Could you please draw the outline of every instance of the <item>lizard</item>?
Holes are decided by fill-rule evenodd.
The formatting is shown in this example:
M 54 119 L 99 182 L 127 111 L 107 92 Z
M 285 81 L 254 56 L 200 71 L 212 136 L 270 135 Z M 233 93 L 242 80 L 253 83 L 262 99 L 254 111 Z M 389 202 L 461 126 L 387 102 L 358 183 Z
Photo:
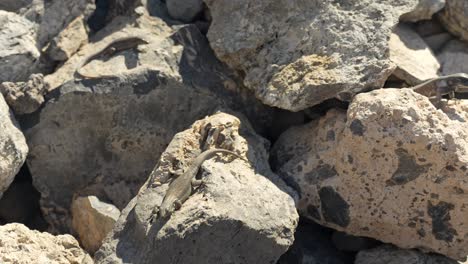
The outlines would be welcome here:
M 204 161 L 209 159 L 218 153 L 225 153 L 230 154 L 238 158 L 243 159 L 240 155 L 232 151 L 224 149 L 213 148 L 215 149 L 210 149 L 203 152 L 195 158 L 186 170 L 182 174 L 178 176 L 171 182 L 167 191 L 159 208 L 159 216 L 163 218 L 167 218 L 176 210 L 180 209 L 183 203 L 188 199 L 192 192 L 195 187 L 201 185 L 201 180 L 196 180 L 195 178 L 200 168 Z
M 108 75 L 88 75 L 80 72 L 81 68 L 93 60 L 97 58 L 102 56 L 109 57 L 119 51 L 127 50 L 128 49 L 133 48 L 141 44 L 148 44 L 149 42 L 140 37 L 136 36 L 125 36 L 123 37 L 117 38 L 113 40 L 103 48 L 91 53 L 83 58 L 76 68 L 75 75 L 79 76 L 80 78 L 91 79 L 106 77 Z
M 468 93 L 468 74 L 462 73 L 458 73 L 434 78 L 425 81 L 413 87 L 409 87 L 414 91 L 427 97 L 431 98 L 435 97 L 436 106 L 441 104 L 440 103 L 443 95 L 449 95 L 449 98 L 454 98 L 455 93 Z

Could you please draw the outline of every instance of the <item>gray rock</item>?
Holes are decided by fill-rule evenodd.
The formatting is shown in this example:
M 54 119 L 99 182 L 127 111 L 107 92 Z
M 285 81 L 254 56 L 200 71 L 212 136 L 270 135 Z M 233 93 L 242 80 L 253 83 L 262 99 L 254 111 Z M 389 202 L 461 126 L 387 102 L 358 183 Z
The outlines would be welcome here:
M 444 46 L 440 53 L 438 54 L 437 58 L 441 65 L 440 70 L 443 75 L 458 73 L 468 73 L 468 45 L 464 42 L 457 40 L 452 40 Z
M 426 97 L 415 93 L 410 89 L 380 89 L 367 93 L 362 93 L 356 96 L 347 111 L 330 110 L 327 115 L 306 125 L 289 129 L 276 142 L 272 152 L 271 162 L 276 165 L 276 172 L 298 191 L 301 197 L 297 205 L 302 216 L 326 226 L 357 236 L 371 237 L 404 248 L 417 248 L 442 254 L 455 259 L 464 259 L 468 253 L 466 221 L 468 214 L 466 208 L 466 173 L 468 166 L 468 124 L 468 101 L 442 101 L 441 108 L 437 110 Z
M 189 23 L 193 21 L 198 15 L 202 13 L 203 9 L 203 0 L 166 0 L 167 9 L 171 17 L 178 20 Z
M 69 230 L 70 224 L 69 208 L 74 194 L 94 195 L 123 209 L 146 179 L 159 156 L 175 134 L 201 118 L 220 109 L 231 107 L 244 113 L 255 122 L 260 132 L 270 123 L 272 110 L 262 105 L 247 91 L 239 86 L 236 75 L 216 59 L 203 35 L 193 26 L 182 27 L 171 35 L 166 32 L 170 30 L 162 23 L 157 26 L 152 21 L 151 30 L 164 29 L 160 36 L 140 25 L 139 29 L 126 29 L 121 32 L 144 34 L 150 43 L 139 52 L 133 49 L 116 54 L 111 60 L 120 58 L 119 63 L 105 64 L 98 69 L 105 71 L 111 66 L 116 75 L 101 78 L 60 82 L 71 78 L 73 70 L 85 55 L 95 51 L 97 42 L 73 57 L 50 77 L 58 87 L 49 94 L 41 111 L 26 117 L 22 121 L 31 151 L 28 163 L 36 187 L 41 193 L 41 203 L 44 214 L 53 232 Z M 124 69 L 125 65 L 134 67 L 140 64 L 140 68 Z
M 44 101 L 44 96 L 46 89 L 43 78 L 43 74 L 32 74 L 27 82 L 19 82 L 15 83 L 9 82 L 4 82 L 0 84 L 0 92 L 5 98 L 5 99 L 9 105 L 17 115 L 29 114 L 37 110 L 41 106 Z
M 86 30 L 85 21 L 83 16 L 79 16 L 69 24 L 56 36 L 52 40 L 47 48 L 46 52 L 50 58 L 56 61 L 64 61 L 68 59 L 83 45 L 88 41 L 88 35 Z
M 105 236 L 111 231 L 115 223 L 118 219 L 120 215 L 120 211 L 114 205 L 103 202 L 94 196 L 87 196 L 85 197 L 78 197 L 72 201 L 71 211 L 73 216 L 72 224 L 74 230 L 78 235 L 81 243 L 86 251 L 93 254 L 99 249 Z
M 16 12 L 20 10 L 20 8 L 25 7 L 33 1 L 34 0 L 3 0 L 1 1 L 0 2 L 0 10 L 3 10 L 11 12 Z
M 415 250 L 408 250 L 400 249 L 390 245 L 384 245 L 379 247 L 359 252 L 354 263 L 357 264 L 422 264 L 458 264 L 458 262 L 443 256 L 434 254 L 425 254 L 419 251 Z
M 33 23 L 17 14 L 0 10 L 0 83 L 6 81 L 25 81 L 31 73 L 35 72 L 38 64 L 37 62 L 40 56 L 40 52 L 36 47 L 36 34 Z
M 95 255 L 96 264 L 133 262 L 144 264 L 157 263 L 275 263 L 293 242 L 293 234 L 298 222 L 294 201 L 295 194 L 279 177 L 271 172 L 268 164 L 267 141 L 256 134 L 248 122 L 244 119 L 221 112 L 196 122 L 188 129 L 177 134 L 162 155 L 160 160 L 136 198 L 125 208 L 123 214 L 101 248 Z M 184 169 L 201 150 L 220 148 L 230 149 L 240 154 L 245 160 L 222 155 L 204 162 L 200 173 L 203 185 L 195 190 L 182 207 L 165 220 L 156 213 L 168 188 L 169 168 Z
M 380 243 L 374 239 L 366 237 L 362 237 L 350 235 L 343 232 L 338 231 L 334 231 L 332 237 L 332 241 L 336 248 L 343 251 L 352 252 L 356 252 L 367 249 L 372 248 Z
M 446 0 L 447 2 L 444 9 L 439 13 L 438 17 L 440 21 L 448 31 L 466 41 L 468 41 L 468 1 L 464 0 Z
M 438 53 L 448 42 L 454 38 L 450 33 L 446 32 L 437 34 L 425 37 L 424 40 L 433 52 Z
M 435 56 L 426 43 L 409 25 L 399 24 L 394 30 L 389 41 L 390 55 L 390 59 L 397 66 L 393 74 L 393 75 L 411 85 L 415 85 L 420 83 L 425 80 L 438 77 L 438 70 L 440 66 Z
M 28 147 L 24 136 L 6 102 L 0 93 L 0 168 L 0 198 L 12 182 L 15 176 L 19 171 L 25 160 L 28 153 Z
M 414 10 L 408 13 L 402 15 L 400 18 L 401 21 L 412 22 L 416 22 L 422 20 L 427 20 L 431 19 L 433 15 L 442 9 L 445 5 L 446 0 L 419 0 L 418 4 Z
M 218 58 L 233 68 L 245 74 L 244 84 L 255 92 L 256 96 L 266 104 L 293 111 L 299 111 L 331 98 L 350 100 L 354 94 L 365 89 L 380 88 L 393 70 L 393 66 L 388 57 L 388 38 L 400 15 L 411 10 L 416 6 L 418 0 L 382 0 L 378 1 L 364 0 L 341 1 L 325 0 L 295 1 L 287 0 L 269 0 L 263 1 L 247 0 L 239 1 L 205 0 L 213 19 L 208 34 L 209 41 Z

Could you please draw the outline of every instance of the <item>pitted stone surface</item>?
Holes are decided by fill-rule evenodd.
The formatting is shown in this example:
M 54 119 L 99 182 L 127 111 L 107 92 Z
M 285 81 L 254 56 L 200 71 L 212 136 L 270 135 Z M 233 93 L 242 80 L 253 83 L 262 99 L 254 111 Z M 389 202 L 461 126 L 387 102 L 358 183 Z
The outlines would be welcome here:
M 354 235 L 370 237 L 405 248 L 417 247 L 446 255 L 455 259 L 464 259 L 468 253 L 467 227 L 468 211 L 466 196 L 468 185 L 466 174 L 468 170 L 468 119 L 466 113 L 468 103 L 461 101 L 451 101 L 438 110 L 426 98 L 407 89 L 382 89 L 357 95 L 347 111 L 330 110 L 325 117 L 300 127 L 292 128 L 283 134 L 274 146 L 272 161 L 278 168 L 277 173 L 300 192 L 299 209 L 302 215 L 317 222 Z

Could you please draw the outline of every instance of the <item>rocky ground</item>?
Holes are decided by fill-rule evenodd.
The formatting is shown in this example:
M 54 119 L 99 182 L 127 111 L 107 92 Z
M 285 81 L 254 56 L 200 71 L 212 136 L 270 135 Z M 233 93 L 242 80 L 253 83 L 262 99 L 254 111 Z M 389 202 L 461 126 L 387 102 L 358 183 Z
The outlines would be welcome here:
M 152 263 L 407 264 L 463 264 L 468 254 L 468 100 L 468 42 L 468 2 L 464 0 L 288 0 L 0 0 L 0 263 L 148 264 Z M 235 154 L 218 153 L 190 172 L 191 165 L 202 152 L 214 148 L 230 150 Z M 428 80 L 454 74 L 458 75 L 413 89 Z

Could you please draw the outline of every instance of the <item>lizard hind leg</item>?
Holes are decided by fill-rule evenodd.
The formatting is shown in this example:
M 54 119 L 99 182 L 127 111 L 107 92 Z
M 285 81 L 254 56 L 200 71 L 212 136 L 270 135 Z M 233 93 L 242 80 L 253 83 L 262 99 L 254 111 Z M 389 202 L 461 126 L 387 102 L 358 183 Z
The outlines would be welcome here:
M 182 204 L 180 200 L 175 200 L 174 203 L 174 208 L 175 210 L 179 210 L 182 206 Z

